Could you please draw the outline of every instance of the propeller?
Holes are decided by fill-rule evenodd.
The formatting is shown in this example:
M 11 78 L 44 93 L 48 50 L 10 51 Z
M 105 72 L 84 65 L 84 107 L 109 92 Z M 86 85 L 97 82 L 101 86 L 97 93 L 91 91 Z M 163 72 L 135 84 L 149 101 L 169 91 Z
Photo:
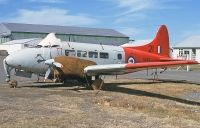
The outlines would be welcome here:
M 62 68 L 63 66 L 63 65 L 57 62 L 56 63 L 54 59 L 48 59 L 50 60 L 46 60 L 45 63 L 47 65 L 52 66 L 50 67 L 55 67 Z
M 45 63 L 45 64 L 49 66 L 48 69 L 45 74 L 45 80 L 48 78 L 51 72 L 54 68 L 62 68 L 63 66 L 63 65 L 57 62 L 56 63 L 54 59 L 48 59 L 50 60 L 46 60 Z
M 45 74 L 45 80 L 48 78 L 51 72 L 51 68 L 48 68 L 48 69 Z

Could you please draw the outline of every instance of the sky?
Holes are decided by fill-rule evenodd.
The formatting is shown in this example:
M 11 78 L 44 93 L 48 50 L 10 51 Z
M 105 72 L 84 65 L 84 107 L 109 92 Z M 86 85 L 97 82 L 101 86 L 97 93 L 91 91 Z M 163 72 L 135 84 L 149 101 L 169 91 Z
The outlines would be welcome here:
M 153 39 L 157 31 L 159 26 L 163 24 L 167 25 L 170 36 L 170 42 L 174 45 L 188 38 L 200 36 L 200 0 L 0 0 L 0 22 L 25 23 L 36 24 L 40 24 L 72 26 L 114 29 L 128 36 L 132 39 L 137 40 L 149 40 Z

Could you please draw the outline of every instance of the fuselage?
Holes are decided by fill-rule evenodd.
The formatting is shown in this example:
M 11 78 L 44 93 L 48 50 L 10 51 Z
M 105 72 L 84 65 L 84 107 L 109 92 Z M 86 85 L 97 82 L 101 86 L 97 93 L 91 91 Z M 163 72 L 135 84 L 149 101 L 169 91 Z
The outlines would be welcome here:
M 14 68 L 28 72 L 38 74 L 43 74 L 47 71 L 48 67 L 44 62 L 47 60 L 51 59 L 58 56 L 70 56 L 83 59 L 92 61 L 99 65 L 104 64 L 114 64 L 125 63 L 125 54 L 124 49 L 120 46 L 112 46 L 108 45 L 92 44 L 85 43 L 71 42 L 61 42 L 63 43 L 59 46 L 49 47 L 29 48 L 24 49 L 16 52 L 10 55 L 6 58 L 7 63 Z

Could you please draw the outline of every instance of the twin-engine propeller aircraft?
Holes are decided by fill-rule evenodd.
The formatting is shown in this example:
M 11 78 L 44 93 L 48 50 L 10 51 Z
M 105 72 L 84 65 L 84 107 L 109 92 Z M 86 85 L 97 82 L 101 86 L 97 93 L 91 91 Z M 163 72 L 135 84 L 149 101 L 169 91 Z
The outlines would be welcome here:
M 9 55 L 3 61 L 6 74 L 7 78 L 6 79 L 7 82 L 11 81 L 10 74 L 11 76 L 11 70 L 15 68 L 16 75 L 27 77 L 34 73 L 44 77 L 46 81 L 46 79 L 51 79 L 55 81 L 65 82 L 68 79 L 75 79 L 80 80 L 86 83 L 94 89 L 100 89 L 104 81 L 101 78 L 102 75 L 118 75 L 130 73 L 142 70 L 159 68 L 163 68 L 165 69 L 170 66 L 198 64 L 196 61 L 184 60 L 177 60 L 170 58 L 170 52 L 168 32 L 166 26 L 162 25 L 159 29 L 155 38 L 148 44 L 141 46 L 113 46 L 109 45 L 93 44 L 73 42 L 61 42 L 59 38 L 58 40 L 53 33 L 50 34 L 38 44 L 38 47 L 32 48 L 27 48 Z

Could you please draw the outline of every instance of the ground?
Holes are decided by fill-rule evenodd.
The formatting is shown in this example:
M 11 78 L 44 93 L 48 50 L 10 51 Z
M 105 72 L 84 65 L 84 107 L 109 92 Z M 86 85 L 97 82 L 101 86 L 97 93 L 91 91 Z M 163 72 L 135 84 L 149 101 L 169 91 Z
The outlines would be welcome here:
M 31 81 L 19 82 L 18 88 L 12 89 L 8 87 L 6 83 L 2 84 L 0 87 L 0 127 L 63 127 L 78 128 L 76 127 L 85 128 L 83 127 L 108 128 L 114 127 L 121 128 L 123 127 L 138 128 L 154 127 L 161 128 L 181 127 L 186 128 L 190 127 L 193 128 L 200 128 L 200 88 L 199 84 L 195 84 L 171 81 L 158 81 L 139 79 L 118 78 L 117 80 L 113 77 L 107 77 L 105 80 L 105 85 L 104 90 L 96 91 L 88 90 L 82 87 L 76 86 L 77 84 L 73 83 L 69 83 L 66 85 L 47 83 L 35 83 Z

